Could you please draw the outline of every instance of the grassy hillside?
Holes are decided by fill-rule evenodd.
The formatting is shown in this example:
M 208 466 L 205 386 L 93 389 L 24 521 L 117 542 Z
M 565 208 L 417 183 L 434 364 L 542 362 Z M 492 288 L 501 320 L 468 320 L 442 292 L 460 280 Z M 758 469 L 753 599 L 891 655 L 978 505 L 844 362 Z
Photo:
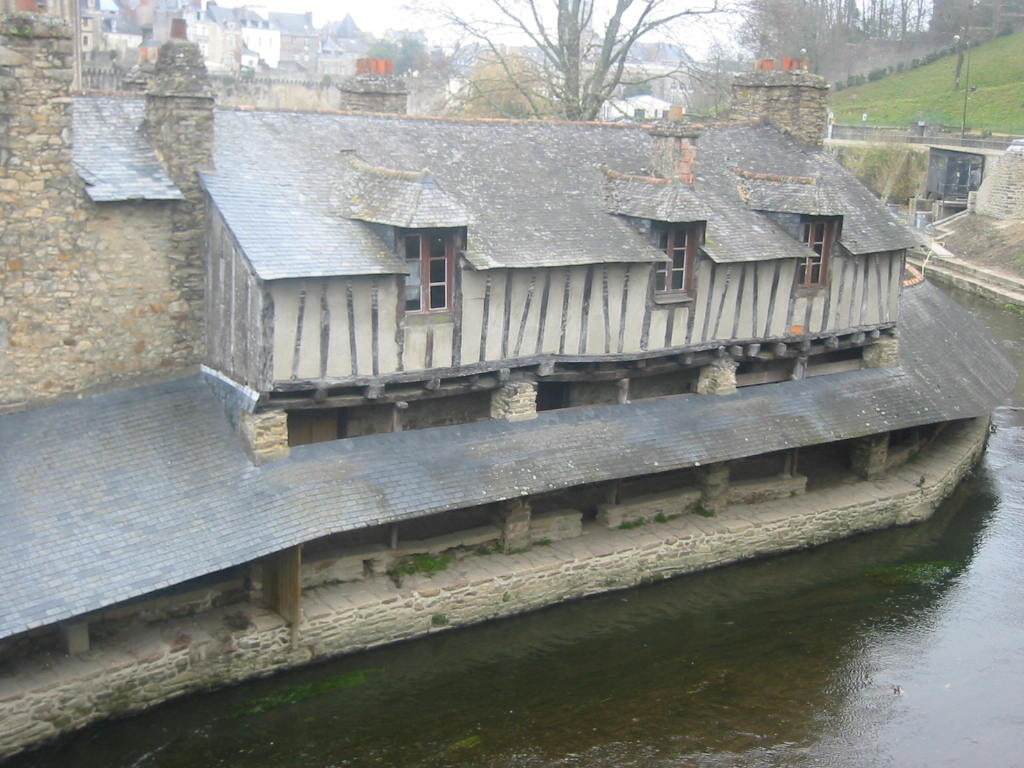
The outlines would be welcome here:
M 866 111 L 869 125 L 906 126 L 918 118 L 955 127 L 960 125 L 963 107 L 963 90 L 953 90 L 957 56 L 951 55 L 924 66 L 833 93 L 830 102 L 839 124 L 861 124 L 861 116 Z M 1024 134 L 1024 32 L 994 40 L 971 51 L 970 85 L 978 89 L 969 95 L 967 122 L 969 130 Z M 966 60 L 960 82 L 965 83 Z

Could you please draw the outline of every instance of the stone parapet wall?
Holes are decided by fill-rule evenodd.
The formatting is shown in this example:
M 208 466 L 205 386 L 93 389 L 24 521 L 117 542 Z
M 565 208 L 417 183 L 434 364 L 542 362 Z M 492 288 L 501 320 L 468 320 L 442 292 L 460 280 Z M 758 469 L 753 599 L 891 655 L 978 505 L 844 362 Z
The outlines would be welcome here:
M 328 657 L 542 608 L 556 603 L 753 558 L 813 546 L 863 532 L 924 521 L 978 460 L 987 436 L 987 422 L 976 420 L 953 426 L 912 465 L 896 469 L 877 479 L 751 506 L 729 507 L 711 518 L 688 515 L 630 530 L 608 530 L 594 523 L 586 526 L 584 535 L 512 555 L 468 558 L 439 573 L 407 576 L 399 589 L 386 576 L 306 590 L 303 601 L 304 618 L 294 634 L 279 615 L 255 606 L 237 605 L 213 609 L 198 616 L 137 627 L 133 632 L 96 641 L 91 652 L 75 657 L 41 656 L 24 663 L 18 672 L 0 678 L 0 758 L 104 718 L 139 710 L 180 695 L 272 673 Z

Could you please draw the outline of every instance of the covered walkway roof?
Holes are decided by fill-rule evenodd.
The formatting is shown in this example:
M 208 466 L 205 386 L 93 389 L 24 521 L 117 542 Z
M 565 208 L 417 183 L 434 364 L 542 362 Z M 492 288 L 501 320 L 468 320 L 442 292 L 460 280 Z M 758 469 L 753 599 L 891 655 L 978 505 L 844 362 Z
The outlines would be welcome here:
M 687 396 L 542 413 L 533 421 L 514 423 L 498 420 L 320 443 L 292 449 L 291 457 L 259 467 L 250 464 L 210 388 L 199 376 L 111 393 L 0 418 L 0 590 L 6 604 L 0 614 L 0 638 L 73 617 L 329 534 L 582 484 L 737 458 L 923 424 L 987 414 L 1007 397 L 1017 374 L 1004 354 L 969 314 L 927 283 L 905 290 L 900 321 L 902 365 L 891 369 L 872 369 L 745 388 L 730 396 Z

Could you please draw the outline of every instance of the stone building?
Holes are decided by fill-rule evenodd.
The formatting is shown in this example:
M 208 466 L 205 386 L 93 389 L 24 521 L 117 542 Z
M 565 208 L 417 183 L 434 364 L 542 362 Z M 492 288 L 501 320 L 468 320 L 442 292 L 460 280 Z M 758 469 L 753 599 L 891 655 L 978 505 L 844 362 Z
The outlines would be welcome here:
M 1012 366 L 972 319 L 923 282 L 905 279 L 904 259 L 917 240 L 821 149 L 824 85 L 810 74 L 780 84 L 769 72 L 741 79 L 742 123 L 656 126 L 416 119 L 398 116 L 217 110 L 196 47 L 167 43 L 145 96 L 69 96 L 68 29 L 42 16 L 15 14 L 0 19 L 0 212 L 4 270 L 0 308 L 0 595 L 0 654 L 18 672 L 0 680 L 0 756 L 93 720 L 205 687 L 392 640 L 532 609 L 552 602 L 926 517 L 978 455 L 988 414 L 1013 384 Z M 509 555 L 443 590 L 416 572 L 497 552 Z M 21 675 L 46 654 L 54 684 Z

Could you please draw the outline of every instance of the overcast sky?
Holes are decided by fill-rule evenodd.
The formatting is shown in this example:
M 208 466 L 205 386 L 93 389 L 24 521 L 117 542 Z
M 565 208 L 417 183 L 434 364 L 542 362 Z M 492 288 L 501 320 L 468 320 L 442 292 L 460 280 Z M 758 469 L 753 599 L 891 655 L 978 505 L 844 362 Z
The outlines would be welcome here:
M 390 30 L 413 30 L 425 32 L 431 44 L 448 45 L 456 40 L 453 30 L 443 28 L 436 17 L 428 11 L 437 8 L 441 3 L 431 1 L 412 3 L 408 0 L 374 0 L 370 2 L 350 0 L 240 0 L 217 0 L 219 5 L 230 7 L 242 5 L 263 6 L 272 11 L 297 13 L 311 11 L 314 15 L 314 24 L 319 27 L 330 21 L 339 21 L 349 13 L 361 29 L 380 37 Z M 680 39 L 692 55 L 701 59 L 714 36 L 725 38 L 731 21 L 719 19 L 717 23 L 687 23 Z M 467 14 L 481 15 L 488 7 L 486 0 L 448 0 L 448 4 Z M 696 0 L 692 5 L 697 5 L 701 0 Z M 654 39 L 665 39 L 661 36 Z

